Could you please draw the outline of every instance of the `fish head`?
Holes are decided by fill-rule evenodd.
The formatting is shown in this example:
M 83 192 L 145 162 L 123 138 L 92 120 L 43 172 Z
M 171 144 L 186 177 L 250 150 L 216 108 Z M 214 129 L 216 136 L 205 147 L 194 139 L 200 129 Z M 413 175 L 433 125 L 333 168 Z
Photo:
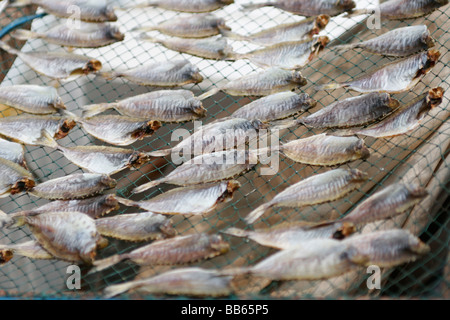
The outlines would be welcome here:
M 230 246 L 228 242 L 224 241 L 222 237 L 219 235 L 212 235 L 210 241 L 210 247 L 215 250 L 222 254 L 226 253 L 230 250 Z
M 418 185 L 407 185 L 405 186 L 409 193 L 411 197 L 419 199 L 423 199 L 424 198 L 428 195 L 428 191 L 424 188 Z
M 57 139 L 61 139 L 67 136 L 72 128 L 75 127 L 76 123 L 74 120 L 70 119 L 65 119 L 59 129 L 57 133 L 55 134 L 54 139 L 59 140 Z
M 364 141 L 365 140 L 359 139 L 357 143 L 355 144 L 354 151 L 360 158 L 360 159 L 365 160 L 369 158 L 370 157 L 370 153 L 369 149 L 365 146 Z
M 440 6 L 443 6 L 447 4 L 448 4 L 449 1 L 447 0 L 434 0 L 438 3 L 442 5 Z
M 164 223 L 163 222 L 159 228 L 163 234 L 163 237 L 166 238 L 171 238 L 177 235 L 177 231 L 174 228 L 172 224 L 172 220 L 171 219 L 167 219 Z
M 319 37 L 315 39 L 315 41 L 312 46 L 311 50 L 311 54 L 310 54 L 309 58 L 310 62 L 314 57 L 318 55 L 320 51 L 322 51 L 329 42 L 329 38 L 326 36 L 319 36 Z
M 66 110 L 66 108 L 65 104 L 64 104 L 62 99 L 59 97 L 57 97 L 54 102 L 54 107 L 57 109 L 61 109 Z
M 153 121 L 149 121 L 139 128 L 134 131 L 131 136 L 135 139 L 137 139 L 141 140 L 146 137 L 151 135 L 157 130 L 161 127 L 161 122 L 156 120 L 151 120 Z
M 352 0 L 337 0 L 336 5 L 336 6 L 344 11 L 350 11 L 356 7 L 356 5 L 354 1 Z
M 12 259 L 14 255 L 12 250 L 4 249 L 5 250 L 0 250 L 0 265 L 2 265 L 8 262 Z
M 138 152 L 134 152 L 131 157 L 129 161 L 129 166 L 136 168 L 137 168 L 150 161 L 150 156 L 144 153 Z
M 300 100 L 302 103 L 302 111 L 306 111 L 310 109 L 311 108 L 313 108 L 317 105 L 317 101 L 309 96 L 307 93 L 302 93 L 298 96 L 300 96 Z
M 322 30 L 326 27 L 329 22 L 330 18 L 330 16 L 324 14 L 320 14 L 315 20 L 315 29 L 319 31 L 317 33 L 321 30 Z
M 118 20 L 118 18 L 114 10 L 114 7 L 110 5 L 106 6 L 104 11 L 104 15 L 107 19 L 109 21 L 113 22 Z
M 10 191 L 11 195 L 17 194 L 21 192 L 31 190 L 35 185 L 35 181 L 28 177 L 23 177 L 22 179 L 18 181 L 12 186 Z
M 424 255 L 430 252 L 430 246 L 425 243 L 418 238 L 413 236 L 411 236 L 409 242 L 408 252 L 409 251 L 410 251 L 415 254 L 420 255 Z
M 437 87 L 429 90 L 427 100 L 429 101 L 427 101 L 431 108 L 433 108 L 441 104 L 443 99 L 444 91 L 442 87 Z
M 391 109 L 393 110 L 398 108 L 400 106 L 400 102 L 397 100 L 391 97 L 390 94 L 386 93 L 385 92 L 386 96 L 387 106 Z
M 102 64 L 100 61 L 93 59 L 92 59 L 82 68 L 82 72 L 87 75 L 88 74 L 97 72 L 102 69 Z
M 109 176 L 110 175 L 103 174 L 100 180 L 101 184 L 102 184 L 108 188 L 108 189 L 112 189 L 116 187 L 117 185 L 117 181 Z
M 257 130 L 265 129 L 269 128 L 269 125 L 264 123 L 261 121 L 257 119 L 250 121 L 252 125 L 252 127 L 256 129 Z
M 431 48 L 435 46 L 435 41 L 431 35 L 430 34 L 428 30 L 426 32 L 422 34 L 422 42 L 429 48 Z
M 97 241 L 96 244 L 97 245 L 96 248 L 101 250 L 102 249 L 106 248 L 109 244 L 109 243 L 108 239 L 104 238 L 105 237 L 100 236 Z
M 341 240 L 356 232 L 356 228 L 354 224 L 350 222 L 343 222 L 343 223 L 339 225 L 335 232 L 333 233 L 332 238 L 334 239 Z
M 234 180 L 231 180 L 227 182 L 227 187 L 223 194 L 218 198 L 217 203 L 223 202 L 227 202 L 231 200 L 232 200 L 234 193 L 241 185 L 238 181 Z
M 300 86 L 304 86 L 308 83 L 307 82 L 306 78 L 303 77 L 300 71 L 296 70 L 292 71 L 292 82 L 298 84 Z
M 114 210 L 116 210 L 120 208 L 119 202 L 115 194 L 109 194 L 102 199 L 101 204 L 103 206 L 110 208 L 106 213 L 108 213 Z M 116 182 L 115 182 L 116 184 L 118 183 Z
M 198 69 L 192 69 L 190 75 L 190 76 L 192 79 L 194 83 L 198 83 L 202 82 L 204 78 L 203 77 L 200 73 Z
M 230 27 L 226 25 L 226 23 L 225 19 L 218 19 L 216 20 L 217 26 L 217 27 L 220 31 L 221 30 L 231 31 L 231 28 Z
M 441 55 L 441 54 L 438 50 L 434 49 L 429 49 L 427 53 L 428 62 L 430 63 L 430 67 L 433 67 L 436 63 Z
M 207 112 L 207 111 L 203 106 L 202 102 L 201 101 L 197 99 L 193 99 L 192 104 L 192 111 L 197 115 L 202 118 L 206 116 Z
M 357 169 L 352 169 L 348 172 L 350 172 L 350 179 L 355 182 L 364 182 L 368 180 L 369 176 L 368 174 Z
M 119 42 L 124 40 L 125 39 L 125 35 L 118 29 L 120 28 L 115 27 L 111 27 L 108 31 L 109 36 L 113 39 L 117 40 Z

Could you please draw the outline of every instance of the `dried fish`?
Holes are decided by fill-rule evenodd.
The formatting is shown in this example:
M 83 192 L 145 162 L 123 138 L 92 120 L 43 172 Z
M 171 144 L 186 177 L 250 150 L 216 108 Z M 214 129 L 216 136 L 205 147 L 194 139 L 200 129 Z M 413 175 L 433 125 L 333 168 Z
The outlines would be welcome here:
M 202 297 L 209 296 L 213 297 L 226 296 L 230 295 L 233 290 L 231 286 L 232 276 L 221 276 L 218 271 L 198 268 L 179 268 L 181 269 L 172 270 L 147 279 L 137 280 L 107 287 L 104 292 L 105 298 L 109 298 L 133 289 L 135 289 L 139 292 L 147 294 L 164 294 L 177 295 L 198 296 Z
M 71 262 L 83 262 L 88 264 L 92 263 L 96 255 L 97 246 L 101 243 L 102 239 L 96 229 L 94 220 L 83 213 L 75 212 L 51 212 L 32 215 L 19 216 L 15 218 L 16 226 L 27 225 L 41 246 L 48 252 L 56 258 Z
M 202 127 L 191 135 L 179 143 L 175 147 L 146 153 L 150 156 L 157 157 L 167 156 L 171 154 L 178 154 L 182 153 L 184 157 L 193 156 L 197 156 L 203 154 L 232 149 L 236 147 L 241 147 L 245 145 L 246 140 L 253 141 L 257 138 L 258 130 L 267 128 L 267 126 L 258 120 L 251 120 L 236 118 L 232 118 L 210 123 Z
M 0 118 L 0 134 L 14 141 L 28 145 L 46 145 L 51 139 L 54 143 L 54 139 L 63 139 L 76 124 L 74 120 L 70 117 L 52 116 L 47 115 L 45 116 L 22 114 L 19 115 Z
M 57 0 L 13 0 L 13 5 L 21 6 L 26 5 L 36 5 L 44 9 L 45 12 L 63 18 L 77 19 L 88 22 L 96 22 L 117 21 L 117 17 L 112 6 L 108 4 L 108 0 L 67 0 L 63 1 Z
M 0 158 L 2 158 L 13 162 L 18 164 L 26 169 L 27 167 L 25 160 L 25 153 L 24 146 L 20 144 L 13 142 L 8 141 L 0 138 Z
M 144 210 L 148 210 L 154 212 L 164 214 L 201 215 L 211 211 L 221 202 L 226 202 L 231 200 L 235 191 L 240 187 L 240 182 L 233 180 L 214 183 L 208 183 L 186 187 L 176 188 L 163 193 L 149 200 L 135 201 L 119 198 L 119 202 L 128 206 L 136 206 Z
M 440 86 L 432 89 L 415 99 L 411 102 L 395 111 L 380 122 L 371 126 L 354 132 L 354 133 L 379 138 L 385 138 L 407 133 L 415 129 L 425 117 L 431 109 L 439 105 L 442 101 L 444 92 Z
M 98 218 L 107 214 L 119 208 L 119 203 L 117 197 L 113 194 L 107 194 L 84 199 L 68 200 L 58 200 L 50 202 L 46 204 L 30 210 L 16 212 L 8 215 L 11 217 L 38 213 L 53 212 L 80 212 L 86 214 L 92 218 Z
M 334 103 L 306 117 L 300 119 L 295 122 L 314 128 L 337 128 L 358 126 L 373 122 L 387 115 L 399 106 L 399 101 L 394 99 L 387 93 L 374 93 L 376 92 L 349 98 Z
M 377 9 L 378 14 L 383 18 L 387 19 L 394 20 L 410 19 L 420 17 L 428 14 L 447 4 L 448 4 L 448 0 L 389 0 L 380 4 Z M 373 9 L 363 9 L 359 10 L 355 10 L 351 15 L 369 14 L 373 13 Z
M 302 242 L 299 246 L 277 252 L 253 266 L 247 267 L 224 270 L 220 273 L 227 275 L 248 274 L 273 280 L 314 280 L 325 279 L 341 275 L 357 268 L 359 263 L 363 263 L 367 258 L 363 255 L 358 254 L 354 248 L 349 249 L 349 246 L 340 241 L 331 239 L 315 239 Z
M 145 27 L 140 27 L 135 30 L 147 32 L 156 30 L 166 35 L 183 38 L 204 38 L 219 35 L 221 29 L 230 30 L 230 29 L 226 24 L 224 18 L 218 18 L 212 14 L 199 14 L 197 15 L 190 15 L 185 17 L 167 20 L 155 26 Z
M 80 118 L 76 121 L 81 124 L 83 128 L 88 133 L 98 139 L 113 145 L 124 146 L 129 145 L 135 142 L 151 135 L 160 128 L 161 124 L 159 121 L 144 121 L 138 118 L 133 118 L 116 115 L 102 115 L 89 118 Z
M 423 25 L 418 25 L 416 26 L 411 26 L 395 29 L 385 33 L 382 35 L 366 41 L 362 42 L 338 46 L 336 48 L 340 51 L 344 51 L 357 48 L 376 54 L 392 56 L 400 56 L 398 57 L 408 56 L 428 49 L 435 46 L 434 40 L 431 36 L 427 26 Z
M 356 231 L 355 226 L 350 222 L 337 222 L 324 226 L 318 226 L 314 224 L 310 224 L 303 222 L 287 222 L 276 226 L 264 229 L 249 230 L 245 230 L 232 227 L 225 230 L 224 233 L 234 236 L 248 238 L 264 246 L 272 247 L 278 249 L 289 249 L 297 246 L 304 241 L 323 238 L 336 239 L 340 240 L 352 234 Z
M 163 39 L 158 39 L 153 37 L 145 36 L 140 38 L 145 41 L 149 41 L 160 44 L 167 48 L 178 52 L 185 53 L 207 59 L 220 60 L 225 60 L 234 57 L 233 49 L 227 42 L 226 38 L 221 37 L 217 38 L 197 39 L 183 39 L 179 38 Z
M 234 96 L 263 96 L 294 89 L 306 85 L 307 81 L 299 71 L 284 70 L 280 68 L 274 67 L 254 74 L 250 74 L 229 82 L 223 86 L 218 88 L 215 88 L 199 96 L 198 99 L 203 100 L 221 91 Z
M 260 206 L 251 212 L 244 220 L 248 223 L 253 223 L 270 208 L 275 207 L 286 207 L 295 208 L 318 204 L 339 199 L 354 190 L 360 187 L 368 178 L 368 174 L 355 169 L 350 170 L 340 169 L 336 169 L 321 174 L 315 175 L 299 182 L 287 188 L 283 192 L 279 193 L 270 201 Z
M 106 23 L 98 24 L 86 23 L 80 24 L 80 26 L 76 28 L 65 23 L 58 25 L 43 33 L 35 32 L 23 29 L 18 29 L 12 32 L 12 36 L 17 39 L 23 40 L 36 39 L 42 39 L 50 43 L 67 47 L 86 48 L 97 48 L 110 45 L 124 40 L 125 37 L 118 28 Z
M 259 120 L 263 122 L 268 122 L 282 119 L 293 116 L 301 112 L 306 111 L 316 106 L 317 102 L 305 93 L 298 94 L 293 92 L 288 91 L 273 94 L 254 101 L 236 110 L 231 116 L 235 118 L 242 118 L 250 120 Z
M 222 8 L 230 4 L 234 3 L 234 0 L 151 0 L 141 5 L 133 6 L 134 7 L 155 7 L 175 11 L 191 13 L 201 13 L 214 11 L 218 9 Z
M 14 255 L 18 255 L 30 258 L 31 259 L 40 259 L 45 260 L 54 259 L 54 256 L 45 250 L 38 242 L 33 240 L 25 242 L 14 244 L 0 244 L 0 265 L 5 263 L 12 259 Z
M 327 36 L 319 36 L 321 37 L 298 41 L 284 42 L 246 53 L 240 54 L 234 54 L 233 59 L 248 59 L 256 65 L 264 68 L 271 67 L 277 67 L 290 70 L 297 69 L 304 67 L 316 57 L 317 57 L 320 51 L 328 44 L 329 40 Z
M 257 164 L 258 158 L 256 153 L 249 151 L 227 150 L 229 151 L 223 151 L 201 155 L 185 162 L 166 176 L 154 181 L 149 182 L 134 189 L 133 192 L 136 193 L 142 192 L 162 183 L 166 183 L 184 186 L 219 181 L 231 178 L 240 174 L 245 171 L 249 170 Z
M 46 181 L 37 185 L 27 192 L 37 197 L 53 200 L 63 200 L 82 199 L 96 195 L 106 190 L 114 188 L 117 184 L 116 180 L 111 178 L 105 174 L 80 173 L 70 175 Z
M 311 38 L 325 28 L 329 21 L 330 17 L 327 15 L 321 14 L 320 16 L 307 18 L 297 22 L 291 23 L 283 24 L 267 29 L 261 31 L 257 33 L 248 35 L 241 35 L 225 30 L 221 30 L 222 35 L 234 40 L 247 41 L 264 46 L 274 45 L 282 42 L 295 41 L 299 41 Z
M 370 152 L 365 145 L 363 140 L 356 137 L 345 137 L 333 136 L 322 133 L 323 134 L 316 135 L 306 138 L 294 140 L 279 146 L 280 152 L 294 161 L 310 165 L 327 166 L 331 166 L 361 159 L 362 160 L 369 158 Z
M 11 86 L 4 86 L 0 87 L 0 103 L 28 113 L 37 114 L 52 114 L 61 109 L 66 109 L 66 108 L 54 87 L 31 85 L 15 85 Z
M 408 231 L 401 229 L 394 229 L 390 230 L 383 230 L 357 235 L 342 241 L 356 251 L 358 255 L 366 256 L 366 260 L 363 266 L 375 265 L 382 267 L 393 267 L 407 262 L 411 262 L 426 254 L 430 251 L 430 247 Z
M 180 86 L 192 83 L 199 83 L 203 81 L 203 76 L 199 73 L 199 69 L 187 60 L 175 60 L 171 61 L 164 61 L 148 65 L 138 67 L 120 72 L 105 72 L 100 75 L 111 81 L 116 78 L 124 78 L 134 83 L 145 86 L 150 86 L 173 87 Z
M 181 89 L 179 90 L 164 90 L 154 91 L 147 93 L 124 99 L 114 103 L 106 103 L 83 106 L 83 116 L 88 117 L 92 116 L 112 108 L 116 109 L 121 114 L 129 117 L 155 120 L 163 122 L 179 122 L 195 120 L 206 116 L 206 110 L 199 99 L 195 98 L 191 91 Z
M 372 195 L 361 203 L 340 221 L 351 222 L 357 225 L 364 224 L 380 220 L 394 217 L 404 212 L 423 200 L 428 195 L 427 191 L 418 185 L 412 184 L 395 183 Z
M 128 241 L 144 241 L 156 239 L 163 239 L 172 237 L 176 235 L 176 232 L 172 225 L 170 220 L 164 216 L 150 212 L 142 212 L 144 213 L 132 214 L 127 214 L 117 215 L 113 217 L 102 218 L 95 220 L 97 230 L 101 235 Z
M 8 160 L 0 158 L 0 198 L 15 194 L 32 189 L 35 185 L 33 178 L 31 173 L 24 168 L 18 164 Z
M 130 260 L 139 265 L 166 265 L 183 264 L 211 258 L 225 253 L 229 251 L 229 244 L 223 240 L 220 235 L 208 235 L 203 232 L 198 234 L 194 234 L 182 236 L 178 236 L 170 239 L 160 240 L 127 253 L 115 255 L 102 260 L 98 260 L 94 262 L 95 267 L 89 272 L 91 273 L 100 271 L 110 267 L 124 260 Z
M 389 63 L 376 70 L 363 75 L 347 82 L 326 84 L 317 87 L 318 90 L 324 90 L 342 88 L 346 88 L 361 92 L 383 92 L 396 93 L 405 91 L 412 88 L 434 67 L 440 56 L 440 52 L 436 50 L 432 49 L 421 53 Z
M 261 3 L 242 5 L 247 10 L 252 10 L 268 6 L 283 10 L 290 12 L 294 14 L 305 16 L 316 16 L 322 14 L 326 14 L 330 16 L 335 16 L 345 12 L 349 12 L 357 6 L 353 0 L 310 0 L 306 1 L 292 0 L 279 0 L 277 1 L 269 1 Z
M 11 54 L 17 55 L 22 61 L 39 74 L 58 80 L 70 81 L 79 76 L 97 72 L 102 68 L 102 63 L 99 61 L 90 57 L 70 53 L 58 52 L 45 52 L 41 51 L 25 52 L 18 51 L 0 40 L 0 48 L 1 48 Z

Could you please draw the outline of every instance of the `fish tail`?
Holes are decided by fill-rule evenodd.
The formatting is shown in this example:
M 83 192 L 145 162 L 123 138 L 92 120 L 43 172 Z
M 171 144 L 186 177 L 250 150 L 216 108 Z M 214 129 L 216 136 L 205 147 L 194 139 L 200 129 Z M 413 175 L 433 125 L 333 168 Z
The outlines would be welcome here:
M 233 40 L 244 41 L 250 41 L 250 39 L 248 36 L 242 35 L 235 33 L 228 29 L 224 28 L 219 28 L 219 30 L 222 36 L 226 37 Z
M 127 254 L 123 255 L 117 254 L 101 260 L 94 261 L 93 263 L 94 267 L 86 274 L 92 274 L 106 269 L 118 263 L 127 258 Z
M 242 4 L 243 11 L 250 11 L 254 10 L 268 6 L 273 6 L 276 4 L 273 2 L 266 2 L 262 3 L 256 3 Z
M 161 44 L 164 42 L 163 40 L 156 38 L 152 36 L 149 36 L 145 34 L 141 34 L 139 37 L 140 40 L 147 41 L 154 43 Z
M 164 182 L 163 178 L 158 180 L 152 181 L 135 188 L 135 189 L 132 190 L 133 193 L 139 193 L 147 190 L 160 184 Z
M 42 132 L 41 137 L 38 138 L 35 142 L 43 146 L 55 149 L 59 149 L 59 145 L 58 144 L 52 136 L 44 129 Z
M 237 237 L 248 237 L 250 232 L 245 230 L 233 227 L 231 227 L 221 232 L 223 233 Z
M 217 93 L 222 89 L 219 88 L 214 88 L 210 90 L 197 97 L 198 100 L 203 100 L 211 96 L 212 96 Z
M 83 110 L 82 115 L 82 117 L 87 118 L 88 118 L 103 112 L 114 107 L 114 104 L 108 103 L 101 103 L 99 104 L 94 104 L 82 106 L 81 109 Z
M 107 80 L 113 80 L 119 77 L 120 77 L 120 73 L 112 71 L 106 71 L 102 72 L 96 73 L 100 76 L 106 79 Z
M 232 268 L 224 269 L 218 271 L 218 275 L 221 276 L 234 276 L 243 275 L 251 273 L 252 269 L 251 267 L 236 267 Z
M 352 43 L 354 44 L 350 44 L 338 45 L 334 47 L 340 53 L 342 53 L 352 49 L 358 48 L 360 44 L 358 43 Z
M 373 14 L 374 13 L 374 9 L 359 9 L 357 10 L 353 10 L 345 15 L 343 16 L 346 18 L 352 18 L 361 15 L 369 14 Z
M 126 282 L 121 284 L 113 285 L 106 287 L 104 291 L 104 298 L 108 299 L 128 291 L 138 286 L 141 281 L 129 281 L 131 282 Z
M 245 219 L 245 220 L 247 224 L 251 224 L 255 222 L 259 217 L 263 215 L 266 210 L 273 206 L 270 202 L 269 202 L 260 206 L 251 212 L 250 213 Z
M 139 26 L 141 27 L 136 27 L 132 29 L 131 28 L 131 32 L 148 32 L 157 30 L 157 27 L 155 26 Z
M 345 87 L 348 86 L 346 83 L 328 83 L 330 84 L 317 85 L 315 86 L 315 90 L 319 91 L 322 90 L 332 90 Z
M 270 122 L 269 124 L 271 129 L 274 130 L 278 130 L 287 129 L 295 126 L 301 124 L 300 120 L 286 119 L 282 120 L 279 120 Z
M 14 30 L 11 34 L 11 36 L 17 39 L 22 40 L 37 39 L 42 37 L 42 35 L 38 33 L 23 29 L 16 29 L 18 30 Z
M 0 41 L 0 48 L 7 52 L 11 54 L 17 55 L 21 52 L 14 48 L 13 48 L 9 45 L 6 43 L 2 41 Z
M 116 197 L 117 201 L 121 204 L 125 205 L 126 206 L 131 206 L 129 207 L 137 206 L 137 203 L 135 201 L 119 197 Z
M 8 226 L 12 224 L 13 223 L 13 219 L 4 212 L 0 210 L 0 229 L 6 226 Z
M 149 156 L 154 157 L 163 157 L 168 156 L 172 153 L 172 149 L 162 149 L 164 150 L 159 150 L 145 153 Z

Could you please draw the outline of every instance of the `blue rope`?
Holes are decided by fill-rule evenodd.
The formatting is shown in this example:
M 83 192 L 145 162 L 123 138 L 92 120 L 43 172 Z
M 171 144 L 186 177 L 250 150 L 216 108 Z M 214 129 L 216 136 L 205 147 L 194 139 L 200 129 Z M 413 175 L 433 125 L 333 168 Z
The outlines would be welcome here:
M 39 13 L 41 14 L 37 14 L 29 16 L 22 17 L 17 19 L 13 21 L 2 29 L 1 31 L 0 29 L 0 39 L 2 38 L 9 33 L 14 29 L 20 26 L 37 18 L 41 18 L 47 15 L 47 13 Z

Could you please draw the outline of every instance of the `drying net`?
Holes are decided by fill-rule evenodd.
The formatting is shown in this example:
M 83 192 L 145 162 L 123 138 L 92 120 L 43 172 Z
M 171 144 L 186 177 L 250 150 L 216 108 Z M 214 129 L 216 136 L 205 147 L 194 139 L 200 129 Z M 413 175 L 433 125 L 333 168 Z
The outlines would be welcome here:
M 301 71 L 308 80 L 308 85 L 300 89 L 318 101 L 317 106 L 305 114 L 312 113 L 338 100 L 359 94 L 342 89 L 316 92 L 312 85 L 350 79 L 394 59 L 355 50 L 340 54 L 331 45 L 362 41 L 398 27 L 421 24 L 427 25 L 441 54 L 439 62 L 419 84 L 407 93 L 393 95 L 404 104 L 431 88 L 441 86 L 446 91 L 442 104 L 430 112 L 418 128 L 408 134 L 388 139 L 364 138 L 372 154 L 368 160 L 353 162 L 342 167 L 357 168 L 368 173 L 370 178 L 362 187 L 341 200 L 300 209 L 277 209 L 268 211 L 253 227 L 258 228 L 273 226 L 285 221 L 317 221 L 341 217 L 370 195 L 405 177 L 425 187 L 430 194 L 422 202 L 397 218 L 368 225 L 365 230 L 399 228 L 408 229 L 431 246 L 431 252 L 418 261 L 382 271 L 381 290 L 368 290 L 366 284 L 369 274 L 363 269 L 324 281 L 298 281 L 272 282 L 246 278 L 238 281 L 233 298 L 286 298 L 388 296 L 448 297 L 450 274 L 448 259 L 450 195 L 450 159 L 449 155 L 450 129 L 448 104 L 450 91 L 449 47 L 450 9 L 448 5 L 423 18 L 401 21 L 383 21 L 379 29 L 368 28 L 363 16 L 350 19 L 335 16 L 321 33 L 330 37 L 331 43 L 315 60 Z M 205 79 L 201 84 L 184 86 L 197 95 L 241 76 L 261 70 L 246 60 L 233 62 L 207 60 L 171 51 L 157 44 L 141 41 L 130 30 L 138 26 L 155 24 L 184 14 L 152 8 L 118 12 L 118 25 L 126 37 L 125 41 L 100 49 L 78 49 L 74 52 L 97 58 L 103 63 L 103 70 L 121 70 L 165 60 L 184 58 L 198 66 Z M 85 275 L 89 268 L 82 266 L 82 286 L 80 290 L 69 290 L 66 285 L 68 263 L 55 260 L 41 261 L 18 256 L 0 268 L 0 295 L 16 297 L 65 297 L 88 298 L 100 296 L 106 286 L 158 274 L 173 267 L 141 267 L 125 261 L 97 274 Z M 243 219 L 252 210 L 295 182 L 330 169 L 308 166 L 280 157 L 279 169 L 274 175 L 261 175 L 261 164 L 236 179 L 242 184 L 232 201 L 220 204 L 214 211 L 203 216 L 173 217 L 173 224 L 180 235 L 202 232 L 218 233 L 229 227 L 245 228 Z M 122 79 L 110 81 L 90 75 L 61 85 L 58 91 L 69 111 L 81 115 L 81 105 L 112 101 L 158 89 L 139 86 Z M 235 33 L 248 34 L 283 23 L 298 21 L 300 17 L 269 7 L 249 12 L 242 12 L 240 6 L 245 0 L 236 3 L 213 13 L 224 18 Z M 134 187 L 166 175 L 176 167 L 168 157 L 154 159 L 136 171 L 125 170 L 112 176 L 119 181 L 116 191 L 119 196 L 135 200 L 149 199 L 173 187 L 164 184 L 143 194 L 130 194 Z M 228 254 L 190 265 L 208 268 L 222 268 L 251 265 L 275 252 L 254 242 L 222 234 L 232 247 Z M 26 162 L 39 182 L 75 173 L 82 170 L 67 161 L 61 153 L 48 148 L 26 146 Z M 34 72 L 18 58 L 2 53 L 2 85 L 21 84 L 52 84 L 49 79 Z M 203 101 L 209 113 L 202 123 L 207 123 L 226 116 L 255 99 L 219 93 Z M 179 128 L 193 129 L 193 123 L 165 124 L 152 136 L 130 146 L 138 150 L 150 151 L 175 145 L 176 141 L 172 141 L 172 132 Z M 48 201 L 24 194 L 0 199 L 0 209 L 7 213 L 34 208 Z M 59 144 L 66 146 L 103 144 L 76 127 Z M 2 39 L 22 50 L 61 51 L 66 50 L 37 39 L 23 43 L 6 37 Z M 98 251 L 98 259 L 129 251 L 144 244 L 111 240 L 107 248 Z M 21 243 L 33 238 L 25 227 L 0 232 L 0 243 Z M 2 27 L 18 17 L 34 14 L 36 7 L 7 8 L 0 19 Z M 299 127 L 279 132 L 283 142 L 322 132 Z M 59 21 L 48 15 L 33 21 L 31 28 L 37 31 L 47 30 Z M 229 41 L 236 52 L 247 52 L 257 47 L 245 42 Z M 17 114 L 12 108 L 2 107 L 1 116 Z M 139 211 L 122 206 L 115 214 Z M 119 6 L 135 3 L 131 1 L 114 1 Z M 366 1 L 358 1 L 358 9 L 368 5 Z

